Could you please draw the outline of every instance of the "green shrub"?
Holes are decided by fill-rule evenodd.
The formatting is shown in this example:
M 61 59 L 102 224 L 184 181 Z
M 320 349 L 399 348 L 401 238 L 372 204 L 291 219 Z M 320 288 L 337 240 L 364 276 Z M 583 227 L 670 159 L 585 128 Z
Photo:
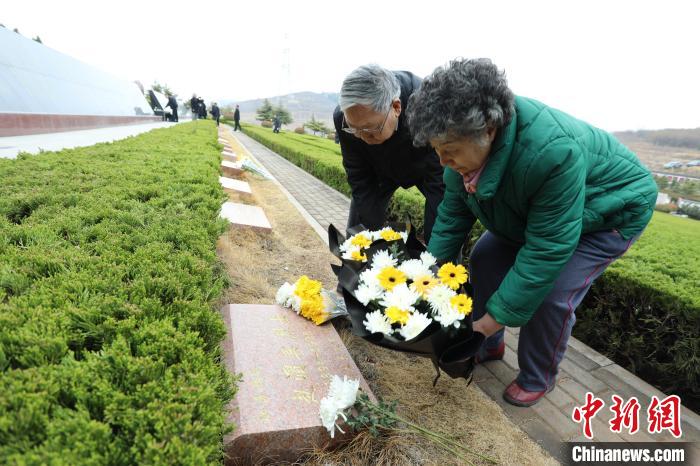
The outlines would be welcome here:
M 656 212 L 651 223 L 642 237 L 624 257 L 614 263 L 594 285 L 578 312 L 574 335 L 666 392 L 678 393 L 689 407 L 700 411 L 700 294 L 700 222 Z M 307 135 L 286 134 L 271 139 L 269 130 L 245 125 L 244 132 L 340 192 L 350 196 L 339 146 L 330 141 Z M 389 206 L 389 218 L 400 221 L 409 217 L 420 227 L 423 217 L 423 196 L 415 188 L 397 191 Z M 467 258 L 471 246 L 484 229 L 477 221 L 463 252 Z
M 305 134 L 305 130 L 304 127 L 298 127 L 294 129 L 294 132 L 297 134 Z
M 218 182 L 219 149 L 212 121 L 199 121 L 157 130 L 118 142 L 0 161 L 0 307 L 0 464 L 207 464 L 221 461 L 221 439 L 226 430 L 224 408 L 236 387 L 220 363 L 219 344 L 226 331 L 215 307 L 226 281 L 215 252 L 215 243 L 226 225 L 216 217 L 224 196 Z

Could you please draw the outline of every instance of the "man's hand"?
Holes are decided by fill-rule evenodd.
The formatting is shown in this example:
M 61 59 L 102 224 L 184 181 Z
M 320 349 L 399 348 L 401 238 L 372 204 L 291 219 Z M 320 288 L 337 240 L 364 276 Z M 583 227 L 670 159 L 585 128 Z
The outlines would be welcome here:
M 504 326 L 495 321 L 490 314 L 486 313 L 483 317 L 473 323 L 473 330 L 479 332 L 483 334 L 487 337 L 489 337 L 504 327 Z

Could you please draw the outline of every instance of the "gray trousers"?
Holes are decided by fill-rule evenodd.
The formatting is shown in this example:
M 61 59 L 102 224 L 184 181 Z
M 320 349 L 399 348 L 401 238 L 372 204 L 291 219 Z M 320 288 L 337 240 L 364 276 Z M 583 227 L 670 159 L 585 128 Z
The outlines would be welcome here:
M 518 345 L 518 363 L 520 371 L 516 380 L 523 389 L 530 391 L 543 391 L 555 384 L 559 365 L 564 355 L 572 328 L 576 320 L 575 311 L 590 288 L 593 281 L 615 260 L 624 254 L 639 236 L 626 240 L 615 230 L 583 234 L 573 255 L 563 269 L 553 288 L 530 320 L 520 329 Z M 514 263 L 520 247 L 503 241 L 489 231 L 482 235 L 473 248 L 470 258 L 470 278 L 474 292 L 474 320 L 484 315 L 486 303 L 499 286 Z M 487 349 L 497 348 L 503 340 L 504 333 L 504 328 L 487 339 L 484 344 Z

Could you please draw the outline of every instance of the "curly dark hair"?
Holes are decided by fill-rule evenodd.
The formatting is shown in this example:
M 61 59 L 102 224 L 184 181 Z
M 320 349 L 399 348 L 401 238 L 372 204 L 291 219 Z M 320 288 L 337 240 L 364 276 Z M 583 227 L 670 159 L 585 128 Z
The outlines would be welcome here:
M 507 85 L 505 73 L 501 71 L 487 58 L 478 59 L 457 59 L 450 62 L 447 66 L 438 68 L 422 82 L 421 86 L 410 98 L 407 108 L 407 115 L 410 129 L 415 146 L 427 145 L 431 139 L 452 136 L 475 138 L 480 137 L 489 125 L 499 129 L 507 125 L 511 120 L 514 110 L 514 95 Z

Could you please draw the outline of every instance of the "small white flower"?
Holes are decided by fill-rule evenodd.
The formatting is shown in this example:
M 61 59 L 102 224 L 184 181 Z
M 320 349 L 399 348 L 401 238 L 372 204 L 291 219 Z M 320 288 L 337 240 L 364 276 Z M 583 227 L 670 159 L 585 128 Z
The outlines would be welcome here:
M 425 328 L 429 326 L 432 321 L 429 317 L 419 312 L 415 312 L 410 315 L 407 322 L 399 331 L 400 335 L 407 341 L 412 339 L 419 335 Z
M 431 267 L 437 263 L 437 261 L 435 257 L 429 252 L 425 251 L 420 255 L 420 259 L 426 267 Z
M 429 267 L 426 266 L 421 260 L 417 259 L 411 259 L 401 263 L 398 269 L 404 273 L 410 280 L 414 280 L 418 278 L 426 275 L 433 276 L 433 275 Z
M 294 294 L 291 298 L 291 308 L 298 314 L 300 313 L 302 300 L 301 299 L 298 295 Z
M 368 233 L 368 234 L 371 238 L 373 242 L 378 240 L 381 239 L 381 232 L 387 229 L 388 228 L 385 228 L 381 230 L 375 230 L 366 232 Z
M 366 319 L 363 323 L 368 331 L 372 333 L 382 333 L 386 335 L 390 335 L 394 332 L 391 327 L 391 324 L 387 318 L 382 311 L 379 310 L 366 314 Z
M 339 412 L 336 401 L 332 398 L 326 398 L 322 399 L 320 403 L 319 415 L 321 419 L 323 425 L 328 431 L 331 437 L 334 438 L 334 434 L 336 425 L 335 424 L 338 417 L 343 412 Z
M 351 244 L 351 242 L 352 238 L 349 238 L 345 240 L 342 245 L 339 246 L 339 250 L 344 253 L 345 252 L 347 252 L 349 248 L 351 248 L 355 247 L 355 246 Z
M 379 286 L 377 281 L 377 286 L 364 284 L 359 285 L 355 292 L 355 296 L 359 302 L 360 302 L 366 307 L 370 301 L 372 301 L 382 298 L 384 290 Z
M 451 308 L 450 299 L 456 295 L 456 292 L 447 286 L 442 284 L 433 287 L 428 293 L 427 300 L 434 315 L 441 312 L 446 309 Z
M 441 308 L 439 312 L 434 315 L 434 319 L 438 322 L 444 327 L 449 327 L 451 324 L 455 327 L 459 327 L 460 321 L 464 319 L 465 315 L 459 312 L 452 306 L 449 305 Z
M 409 288 L 406 283 L 397 284 L 391 291 L 386 292 L 383 299 L 380 304 L 386 308 L 392 307 L 396 307 L 400 309 L 411 311 L 415 311 L 414 304 L 421 298 L 421 294 Z
M 338 404 L 339 408 L 343 410 L 348 408 L 354 405 L 356 400 L 357 394 L 359 387 L 359 379 L 348 379 L 346 375 L 341 381 L 340 376 L 334 375 L 331 382 L 328 396 L 334 398 Z
M 399 232 L 398 232 L 405 243 L 407 242 L 408 234 L 407 232 L 403 231 Z
M 353 255 L 354 251 L 355 252 L 359 253 L 361 248 L 359 246 L 349 245 L 349 246 L 342 255 L 342 258 L 348 260 L 354 260 Z
M 342 380 L 335 374 L 331 381 L 328 395 L 321 400 L 319 410 L 319 415 L 324 426 L 328 431 L 333 439 L 336 426 L 342 433 L 343 431 L 336 424 L 337 419 L 340 415 L 343 419 L 347 420 L 344 410 L 352 407 L 355 403 L 359 387 L 359 380 L 348 379 L 346 375 Z
M 398 261 L 389 252 L 385 250 L 381 250 L 375 254 L 372 259 L 372 263 L 371 267 L 374 269 L 380 270 L 390 266 L 395 267 Z
M 378 288 L 382 288 L 379 280 L 377 277 L 380 272 L 380 269 L 369 268 L 359 274 L 359 280 L 360 284 L 364 284 L 370 287 Z
M 295 287 L 286 281 L 278 290 L 276 294 L 276 302 L 281 306 L 289 308 L 292 304 L 292 296 L 294 295 Z

